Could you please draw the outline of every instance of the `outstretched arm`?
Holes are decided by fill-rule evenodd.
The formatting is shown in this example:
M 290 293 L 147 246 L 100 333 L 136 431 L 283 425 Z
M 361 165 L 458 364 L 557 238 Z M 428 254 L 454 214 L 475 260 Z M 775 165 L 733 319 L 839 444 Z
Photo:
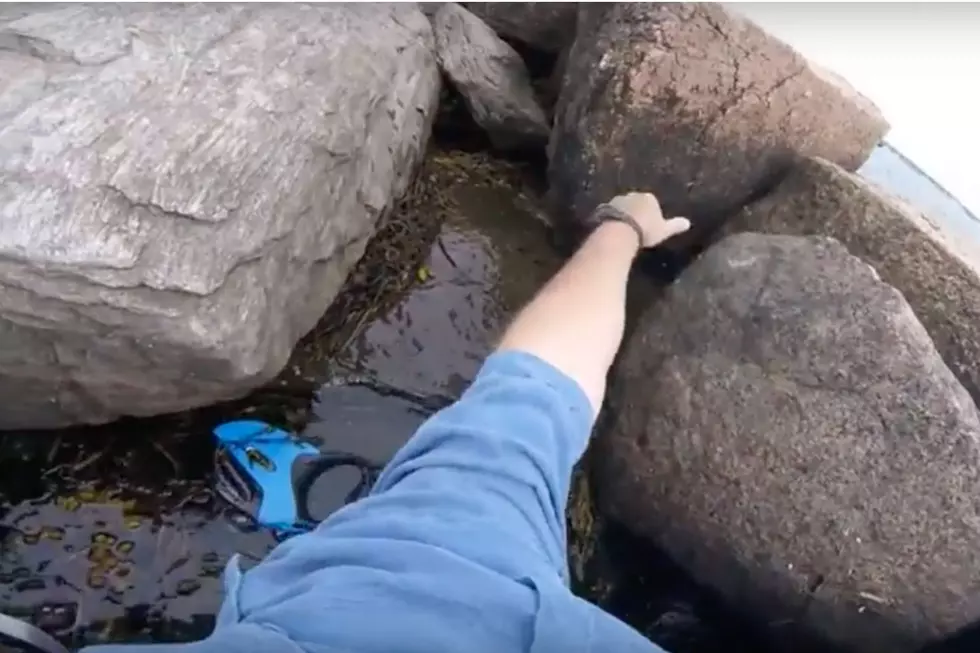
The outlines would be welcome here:
M 651 247 L 690 228 L 685 218 L 664 219 L 658 201 L 651 193 L 632 193 L 614 199 L 610 205 L 633 218 L 642 233 L 643 243 L 632 226 L 624 222 L 610 221 L 601 224 L 560 271 L 519 315 L 503 338 L 499 349 L 523 351 L 535 355 L 570 377 L 584 390 L 595 412 L 599 410 L 605 392 L 606 376 L 621 343 L 624 327 L 627 278 L 634 258 L 641 247 Z
M 477 652 L 518 651 L 536 653 L 579 650 L 660 651 L 631 629 L 574 598 L 567 590 L 565 511 L 572 468 L 585 449 L 605 388 L 605 378 L 622 337 L 627 276 L 641 239 L 628 223 L 606 223 L 597 228 L 567 264 L 520 313 L 461 400 L 430 418 L 386 466 L 371 495 L 334 514 L 314 532 L 287 540 L 243 577 L 234 563 L 226 576 L 227 596 L 213 637 L 185 647 L 149 647 L 148 652 L 217 653 L 228 650 L 297 653 L 304 650 L 425 653 L 464 650 Z M 653 195 L 630 194 L 611 203 L 637 223 L 644 246 L 652 246 L 688 227 L 686 219 L 664 220 Z
M 394 503 L 414 492 L 431 492 L 436 484 L 445 487 L 441 508 L 425 514 L 430 535 L 445 529 L 443 540 L 454 538 L 469 520 L 477 533 L 489 523 L 498 524 L 495 537 L 456 538 L 459 554 L 497 569 L 526 569 L 539 561 L 565 576 L 565 512 L 572 469 L 584 451 L 605 392 L 606 376 L 623 337 L 627 278 L 637 252 L 686 230 L 690 223 L 684 218 L 665 220 L 655 196 L 645 193 L 633 193 L 615 198 L 610 204 L 620 221 L 603 221 L 559 272 L 518 315 L 461 400 L 430 419 L 390 463 L 376 485 L 375 493 Z M 467 487 L 466 493 L 449 492 L 450 487 Z

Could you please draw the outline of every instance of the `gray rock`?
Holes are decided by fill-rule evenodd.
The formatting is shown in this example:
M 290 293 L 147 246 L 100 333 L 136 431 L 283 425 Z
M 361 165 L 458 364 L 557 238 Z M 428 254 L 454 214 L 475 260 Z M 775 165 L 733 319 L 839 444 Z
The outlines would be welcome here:
M 483 20 L 501 36 L 523 42 L 544 52 L 557 53 L 571 44 L 575 37 L 577 11 L 579 3 L 563 2 L 492 2 L 482 3 L 465 3 L 467 9 Z
M 902 653 L 950 633 L 980 617 L 980 570 L 975 561 L 980 542 L 980 417 L 970 397 L 944 363 L 905 299 L 868 266 L 831 239 L 744 233 L 725 238 L 694 262 L 643 317 L 628 343 L 612 382 L 611 408 L 617 422 L 597 442 L 597 490 L 605 512 L 655 542 L 698 578 L 793 642 L 800 632 L 818 633 L 834 644 L 869 653 Z
M 546 115 L 538 103 L 523 61 L 518 53 L 501 39 L 481 20 L 458 4 L 446 3 L 436 14 L 433 20 L 438 57 L 443 70 L 462 95 L 476 123 L 486 130 L 494 145 L 501 149 L 517 149 L 543 147 L 546 143 L 550 129 Z
M 822 235 L 832 237 L 843 243 L 850 252 L 875 268 L 884 281 L 901 291 L 930 335 L 943 359 L 974 399 L 980 406 L 980 249 L 976 244 L 954 235 L 942 224 L 856 175 L 824 160 L 810 159 L 800 161 L 774 191 L 733 218 L 725 227 L 725 232 L 748 231 L 794 235 Z
M 41 428 L 174 411 L 239 396 L 275 376 L 296 341 L 314 325 L 361 253 L 377 222 L 407 186 L 427 140 L 438 95 L 439 79 L 430 24 L 414 5 L 154 5 L 35 6 L 29 14 L 0 24 L 0 327 L 0 394 L 6 398 L 0 428 Z
M 557 216 L 577 224 L 600 203 L 624 190 L 649 189 L 657 193 L 667 214 L 690 216 L 695 226 L 686 236 L 670 240 L 668 248 L 685 251 L 785 172 L 796 154 L 820 156 L 853 170 L 862 165 L 888 128 L 878 109 L 838 77 L 813 65 L 797 52 L 747 20 L 712 3 L 599 3 L 580 6 L 577 38 L 570 52 L 551 139 L 549 178 Z

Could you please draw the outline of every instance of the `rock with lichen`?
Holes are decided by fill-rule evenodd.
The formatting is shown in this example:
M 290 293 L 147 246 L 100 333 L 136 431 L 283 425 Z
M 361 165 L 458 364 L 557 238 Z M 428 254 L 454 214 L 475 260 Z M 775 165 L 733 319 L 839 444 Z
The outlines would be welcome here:
M 688 216 L 694 224 L 691 232 L 664 245 L 674 249 L 688 249 L 758 193 L 776 181 L 798 154 L 824 157 L 851 171 L 859 168 L 889 128 L 878 109 L 838 76 L 822 69 L 733 10 L 714 3 L 621 3 L 581 4 L 575 41 L 569 54 L 550 143 L 549 181 L 557 216 L 575 224 L 587 217 L 597 204 L 625 190 L 648 189 L 657 194 L 667 214 Z

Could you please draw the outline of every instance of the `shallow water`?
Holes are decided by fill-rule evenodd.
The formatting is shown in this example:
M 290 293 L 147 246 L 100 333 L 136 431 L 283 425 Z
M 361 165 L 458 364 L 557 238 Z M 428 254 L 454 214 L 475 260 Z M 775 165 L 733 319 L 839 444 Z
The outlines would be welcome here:
M 255 560 L 264 555 L 275 541 L 266 533 L 240 531 L 222 503 L 212 496 L 206 463 L 188 465 L 176 479 L 165 461 L 140 460 L 126 454 L 126 448 L 103 441 L 86 445 L 90 448 L 107 452 L 92 477 L 83 469 L 66 469 L 43 480 L 46 458 L 28 453 L 18 462 L 6 461 L 5 471 L 17 464 L 23 477 L 34 477 L 35 483 L 21 483 L 19 496 L 4 495 L 0 525 L 4 533 L 0 566 L 0 611 L 38 623 L 73 645 L 103 641 L 154 641 L 193 638 L 209 630 L 221 593 L 220 572 L 230 556 L 237 552 Z M 211 449 L 205 436 L 197 443 L 188 442 L 182 458 L 192 462 L 210 460 Z M 5 490 L 15 479 L 4 473 Z
M 424 281 L 386 315 L 370 324 L 336 362 L 344 369 L 364 373 L 383 382 L 415 392 L 457 395 L 466 387 L 512 315 L 557 268 L 561 260 L 547 246 L 546 228 L 516 204 L 509 189 L 480 184 L 462 184 L 452 189 L 451 197 L 456 205 L 433 246 L 422 274 Z

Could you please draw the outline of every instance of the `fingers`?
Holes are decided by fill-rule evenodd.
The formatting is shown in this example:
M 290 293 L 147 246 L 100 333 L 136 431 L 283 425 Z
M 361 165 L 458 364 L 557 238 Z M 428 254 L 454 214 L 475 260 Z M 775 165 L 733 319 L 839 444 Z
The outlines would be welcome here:
M 689 219 L 680 217 L 665 220 L 659 201 L 653 193 L 632 191 L 615 197 L 609 203 L 614 207 L 632 216 L 638 223 L 645 234 L 644 247 L 653 247 L 672 237 L 688 231 L 692 226 Z
M 687 218 L 681 217 L 676 217 L 670 219 L 665 222 L 665 227 L 666 235 L 668 238 L 685 232 L 689 230 L 691 226 L 691 222 Z

